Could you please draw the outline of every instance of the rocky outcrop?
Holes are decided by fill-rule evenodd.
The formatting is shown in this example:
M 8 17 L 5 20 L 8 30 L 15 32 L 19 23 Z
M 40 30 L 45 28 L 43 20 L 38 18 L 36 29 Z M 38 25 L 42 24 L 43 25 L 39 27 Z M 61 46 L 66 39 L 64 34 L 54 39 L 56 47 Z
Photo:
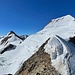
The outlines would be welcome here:
M 15 45 L 11 44 L 8 45 L 8 46 L 3 49 L 0 53 L 1 54 L 2 54 L 7 51 L 13 50 L 17 47 Z
M 17 75 L 60 75 L 56 70 L 51 64 L 51 60 L 50 55 L 45 52 L 44 51 L 44 47 L 47 43 L 50 38 L 39 48 L 39 50 L 26 61 L 24 63 L 20 70 L 17 72 Z
M 13 36 L 8 36 L 6 37 L 5 37 L 1 40 L 0 45 L 1 45 L 6 42 L 7 43 L 8 43 L 7 40 Z
M 75 35 L 74 37 L 70 37 L 69 41 L 73 43 L 75 46 Z
M 21 35 L 23 36 L 18 36 L 23 40 L 24 40 L 29 36 L 27 35 Z

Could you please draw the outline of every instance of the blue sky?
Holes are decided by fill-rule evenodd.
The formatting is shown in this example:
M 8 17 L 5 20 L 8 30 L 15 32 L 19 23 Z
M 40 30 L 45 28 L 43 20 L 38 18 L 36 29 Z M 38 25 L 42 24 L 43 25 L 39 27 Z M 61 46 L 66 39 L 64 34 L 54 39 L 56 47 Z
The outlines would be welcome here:
M 69 14 L 75 17 L 75 0 L 0 0 L 0 35 L 4 35 L 8 33 L 8 32 L 12 30 L 18 34 L 20 35 L 23 34 L 30 34 L 28 35 L 38 32 L 40 30 L 52 19 L 63 16 Z

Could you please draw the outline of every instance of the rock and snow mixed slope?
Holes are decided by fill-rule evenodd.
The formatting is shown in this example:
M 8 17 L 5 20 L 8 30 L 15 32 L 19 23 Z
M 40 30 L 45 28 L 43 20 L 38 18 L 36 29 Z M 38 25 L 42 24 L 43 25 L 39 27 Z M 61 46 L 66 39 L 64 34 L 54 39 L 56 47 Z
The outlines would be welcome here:
M 12 50 L 16 48 L 15 47 L 19 45 L 23 40 L 17 35 L 12 31 L 10 31 L 6 36 L 0 39 L 0 52 L 1 54 L 8 50 Z
M 27 38 L 29 36 L 25 35 L 19 36 L 12 31 L 10 31 L 6 36 L 0 39 L 0 52 L 1 54 L 8 50 L 12 50 L 16 48 L 16 46 L 17 46 Z
M 50 54 L 52 64 L 61 75 L 75 75 L 75 70 L 74 66 L 75 68 L 74 62 L 75 64 L 75 47 L 71 46 L 73 45 L 68 42 L 69 37 L 73 37 L 75 34 L 75 20 L 72 16 L 68 15 L 67 16 L 59 17 L 61 18 L 54 19 L 44 27 L 44 29 L 38 32 L 37 33 L 30 36 L 20 44 L 17 46 L 15 50 L 8 51 L 2 54 L 0 54 L 0 75 L 8 74 L 12 74 L 15 75 L 16 73 L 21 67 L 24 62 L 25 61 L 31 57 L 32 55 L 36 53 L 41 45 L 49 38 L 51 38 L 45 46 L 44 48 L 46 53 Z M 12 40 L 11 38 L 10 42 Z M 16 41 L 14 40 L 13 40 L 14 42 Z
M 47 52 L 46 53 L 44 48 L 45 46 L 48 42 L 50 38 L 49 39 L 44 42 L 46 43 L 43 43 L 36 53 L 32 55 L 29 59 L 24 62 L 22 66 L 18 72 L 18 75 L 60 75 L 60 73 L 50 64 L 52 63 L 51 60 L 50 56 Z

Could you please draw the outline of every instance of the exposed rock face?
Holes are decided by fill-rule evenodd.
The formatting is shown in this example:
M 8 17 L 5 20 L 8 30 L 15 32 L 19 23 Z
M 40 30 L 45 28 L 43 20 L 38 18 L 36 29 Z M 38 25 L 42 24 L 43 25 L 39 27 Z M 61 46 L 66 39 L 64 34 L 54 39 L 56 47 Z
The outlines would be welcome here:
M 69 41 L 73 43 L 75 46 L 75 35 L 74 37 L 70 37 Z
M 0 45 L 1 45 L 6 42 L 7 43 L 8 43 L 7 40 L 13 36 L 8 36 L 3 39 L 2 40 L 0 43 Z
M 44 51 L 44 47 L 46 43 L 47 45 L 47 43 L 50 38 L 39 48 L 39 49 L 35 54 L 26 61 L 25 61 L 23 65 L 19 71 L 18 75 L 60 75 L 51 64 L 51 60 L 50 55 L 45 52 Z
M 20 36 L 21 39 L 24 40 L 29 36 L 27 35 L 24 35 Z
M 2 54 L 7 51 L 12 50 L 13 50 L 17 47 L 15 45 L 11 44 L 8 45 L 8 46 L 3 49 L 0 53 L 1 54 Z

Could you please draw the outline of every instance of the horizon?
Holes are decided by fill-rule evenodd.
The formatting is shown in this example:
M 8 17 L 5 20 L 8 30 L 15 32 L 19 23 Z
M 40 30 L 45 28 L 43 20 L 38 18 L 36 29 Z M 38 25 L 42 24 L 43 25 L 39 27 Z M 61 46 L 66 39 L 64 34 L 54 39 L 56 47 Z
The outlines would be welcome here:
M 33 34 L 39 31 L 45 27 L 47 23 L 49 23 L 50 20 L 58 18 L 69 14 L 70 15 L 74 17 L 75 17 L 75 1 L 70 1 L 66 0 L 68 1 L 62 0 L 63 1 L 57 0 L 58 1 L 50 0 L 42 0 L 41 1 L 39 0 L 37 1 L 33 0 L 32 1 L 28 0 L 29 1 L 21 0 L 17 1 L 19 0 L 1 0 L 0 3 L 0 35 L 3 36 L 7 34 L 8 32 L 13 31 L 17 34 L 20 35 L 25 35 L 23 34 L 29 35 Z
M 17 34 L 15 31 L 11 30 L 10 31 L 6 33 L 5 35 L 1 35 L 1 37 L 2 37 L 8 34 L 10 32 L 11 32 L 11 31 L 20 36 L 23 35 L 28 35 L 29 37 L 29 34 Z M 63 17 L 69 15 L 73 17 L 72 15 L 68 14 L 66 15 L 55 18 L 51 19 L 44 27 L 48 24 L 51 20 Z M 34 32 L 33 34 L 35 34 Z M 32 35 L 31 33 L 30 35 Z M 39 29 L 39 31 L 40 31 L 40 30 Z M 36 33 L 37 33 L 37 32 L 36 31 Z

